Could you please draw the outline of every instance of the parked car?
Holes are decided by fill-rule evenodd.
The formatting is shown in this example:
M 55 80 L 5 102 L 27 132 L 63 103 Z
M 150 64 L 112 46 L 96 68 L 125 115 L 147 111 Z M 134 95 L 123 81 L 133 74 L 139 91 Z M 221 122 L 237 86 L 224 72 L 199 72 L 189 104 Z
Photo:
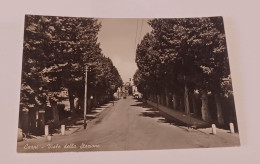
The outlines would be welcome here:
M 133 95 L 134 98 L 138 99 L 142 98 L 142 94 L 139 92 L 135 92 Z

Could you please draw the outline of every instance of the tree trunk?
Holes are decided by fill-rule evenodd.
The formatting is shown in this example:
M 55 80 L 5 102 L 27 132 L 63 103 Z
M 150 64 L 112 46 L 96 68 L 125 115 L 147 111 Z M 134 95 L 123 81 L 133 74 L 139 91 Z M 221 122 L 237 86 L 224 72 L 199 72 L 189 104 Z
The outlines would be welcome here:
M 185 83 L 184 88 L 184 101 L 185 113 L 188 114 L 190 113 L 189 96 L 188 90 L 187 83 Z
M 99 93 L 97 93 L 96 98 L 97 103 L 97 107 L 101 106 L 100 105 L 100 97 Z
M 70 110 L 73 115 L 75 112 L 74 105 L 75 107 L 74 102 L 74 95 L 72 93 L 71 89 L 68 89 L 68 93 L 70 106 Z
M 165 105 L 165 101 L 164 96 L 163 94 L 160 94 L 161 105 Z
M 21 121 L 22 125 L 22 129 L 25 134 L 29 134 L 30 130 L 31 130 L 30 127 L 30 122 L 32 118 L 30 118 L 31 114 L 30 116 L 31 110 L 30 112 L 28 111 L 19 111 L 23 113 L 21 114 L 22 118 Z M 35 119 L 35 115 L 33 115 L 34 117 Z
M 192 105 L 193 109 L 193 112 L 196 116 L 198 113 L 198 107 L 195 95 L 193 94 L 191 94 Z
M 157 109 L 159 108 L 159 95 L 156 94 L 156 97 Z
M 37 113 L 38 109 L 34 109 L 36 108 L 32 109 L 31 109 L 28 114 L 29 114 L 27 118 L 28 120 L 27 119 L 28 123 L 28 133 L 32 133 L 36 131 L 37 127 L 38 111 Z
M 202 104 L 201 111 L 202 115 L 202 119 L 205 121 L 210 122 L 212 121 L 212 119 L 209 112 L 209 107 L 208 96 L 206 91 L 202 91 L 202 97 L 201 95 Z
M 161 104 L 160 94 L 157 95 L 158 103 L 159 104 Z
M 167 92 L 165 96 L 166 102 L 166 106 L 169 107 L 169 96 Z
M 58 126 L 59 122 L 59 112 L 57 106 L 57 102 L 55 101 L 51 103 L 52 111 L 53 111 L 53 115 L 54 125 L 57 126 Z
M 218 124 L 222 126 L 223 124 L 224 126 L 224 119 L 223 115 L 222 108 L 219 95 L 217 94 L 215 94 L 215 99 L 217 111 L 217 118 Z
M 45 106 L 41 107 L 42 109 L 39 110 L 38 113 L 38 127 L 37 125 L 38 134 L 43 134 L 44 133 L 45 123 Z
M 80 98 L 76 97 L 74 99 L 74 108 L 75 110 L 79 110 L 79 99 Z
M 97 100 L 97 93 L 95 91 L 93 99 L 94 98 L 93 100 L 94 102 L 94 107 L 97 107 L 98 106 L 97 103 L 98 105 Z
M 177 108 L 177 95 L 173 93 L 172 97 L 173 109 L 176 110 L 177 110 L 178 106 Z
M 87 113 L 88 113 L 92 110 L 93 106 L 93 103 L 91 99 L 87 99 Z
M 80 95 L 82 96 L 79 96 L 78 101 L 79 108 L 77 108 L 81 111 L 84 111 L 84 95 Z
M 177 109 L 181 110 L 179 111 L 184 111 L 185 107 L 184 106 L 184 99 L 182 98 L 178 98 L 179 102 L 179 104 L 177 104 Z

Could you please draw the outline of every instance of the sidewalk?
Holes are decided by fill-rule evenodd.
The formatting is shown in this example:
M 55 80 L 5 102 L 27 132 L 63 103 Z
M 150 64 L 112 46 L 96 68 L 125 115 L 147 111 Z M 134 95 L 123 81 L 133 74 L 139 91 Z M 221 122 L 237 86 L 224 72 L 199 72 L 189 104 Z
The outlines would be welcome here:
M 92 120 L 99 116 L 105 109 L 112 108 L 117 101 L 113 101 L 115 102 L 110 102 L 101 106 L 91 110 L 91 112 L 86 115 L 86 119 L 87 117 L 86 123 L 87 123 Z M 67 136 L 68 135 L 72 134 L 79 130 L 84 128 L 84 120 L 82 120 L 76 123 L 81 124 L 80 126 L 76 126 L 78 127 L 74 130 L 71 131 L 73 132 L 68 132 Z
M 70 119 L 65 120 L 60 124 L 66 125 L 65 130 L 65 134 L 64 136 L 70 135 L 78 131 L 79 130 L 84 128 L 84 120 L 81 118 L 72 118 Z M 90 113 L 86 115 L 87 121 L 86 119 L 86 123 L 87 123 L 97 117 L 98 117 L 99 114 L 101 114 L 101 112 L 108 108 L 111 108 L 112 105 L 113 107 L 113 103 L 111 102 L 108 103 L 103 105 L 97 108 L 93 109 L 92 109 Z M 30 136 L 33 138 L 24 138 L 23 141 L 18 142 L 18 143 L 27 142 L 33 140 L 45 140 L 46 138 L 47 137 L 43 135 L 41 136 Z M 56 133 L 52 134 L 54 136 L 62 136 L 61 133 L 60 128 Z
M 158 105 L 158 110 L 166 114 L 174 119 L 175 119 L 187 125 L 190 125 L 195 128 L 201 128 L 210 127 L 210 124 L 200 119 L 196 118 L 193 116 L 192 115 L 190 116 L 187 114 L 183 112 L 177 111 L 167 107 L 160 105 Z M 151 101 L 147 101 L 148 104 L 156 108 L 157 108 L 157 104 Z
M 95 118 L 104 110 L 111 107 L 114 104 L 111 102 L 108 103 L 101 106 L 91 110 L 91 112 L 86 115 L 86 123 L 87 123 Z M 84 120 L 82 119 L 78 119 L 78 121 L 75 121 L 74 125 L 70 126 L 66 126 L 66 128 L 65 135 L 69 135 L 74 133 L 79 130 L 83 128 L 84 124 Z

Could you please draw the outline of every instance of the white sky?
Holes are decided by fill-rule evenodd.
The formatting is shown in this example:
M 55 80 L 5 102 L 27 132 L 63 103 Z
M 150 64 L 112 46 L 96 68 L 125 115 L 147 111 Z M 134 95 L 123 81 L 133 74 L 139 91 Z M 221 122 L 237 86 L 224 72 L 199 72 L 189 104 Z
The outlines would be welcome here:
M 147 19 L 130 19 L 112 18 L 114 19 L 108 18 L 99 19 L 102 25 L 101 29 L 98 35 L 98 42 L 100 42 L 102 51 L 104 55 L 110 58 L 113 62 L 113 63 L 117 68 L 121 76 L 123 81 L 125 82 L 129 81 L 129 78 L 132 78 L 137 68 L 135 60 L 136 45 L 141 41 L 143 37 L 146 33 L 151 31 L 152 29 L 147 23 Z

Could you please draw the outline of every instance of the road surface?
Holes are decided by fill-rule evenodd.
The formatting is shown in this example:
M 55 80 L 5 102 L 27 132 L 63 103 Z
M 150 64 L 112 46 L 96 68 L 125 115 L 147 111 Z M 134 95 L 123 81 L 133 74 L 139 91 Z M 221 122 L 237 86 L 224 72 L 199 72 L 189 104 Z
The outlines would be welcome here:
M 18 152 L 51 152 L 74 151 L 102 151 L 135 150 L 167 149 L 190 148 L 212 147 L 233 146 L 239 146 L 239 139 L 237 134 L 229 134 L 225 132 L 220 134 L 214 135 L 197 130 L 189 130 L 185 127 L 172 122 L 168 122 L 165 118 L 161 116 L 159 112 L 128 96 L 127 99 L 122 99 L 118 101 L 110 108 L 104 109 L 98 116 L 98 117 L 89 122 L 85 131 L 83 128 L 72 134 L 67 136 L 53 136 L 51 142 L 48 142 L 45 137 L 38 139 L 32 139 L 18 143 Z

